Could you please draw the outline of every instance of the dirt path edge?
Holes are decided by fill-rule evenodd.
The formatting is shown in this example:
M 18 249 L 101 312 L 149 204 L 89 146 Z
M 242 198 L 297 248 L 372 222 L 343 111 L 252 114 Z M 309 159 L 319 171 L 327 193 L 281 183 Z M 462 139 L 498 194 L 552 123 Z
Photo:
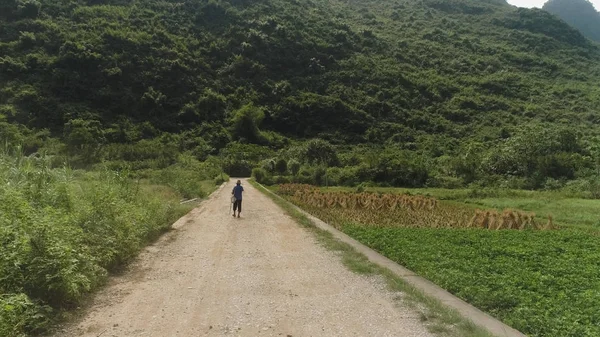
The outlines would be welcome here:
M 397 276 L 405 281 L 416 289 L 421 291 L 428 296 L 436 299 L 448 307 L 454 309 L 461 315 L 496 336 L 503 337 L 527 337 L 524 334 L 502 322 L 452 294 L 428 280 L 419 276 L 413 272 L 364 245 L 351 237 L 289 202 L 273 192 L 256 182 L 253 182 L 263 187 L 258 191 L 265 191 L 284 201 L 306 216 L 319 228 L 329 232 L 337 239 L 351 246 L 359 252 L 367 257 L 371 262 L 388 269 Z
M 200 200 L 200 202 L 194 208 L 184 215 L 171 225 L 171 229 L 178 229 L 184 226 L 190 221 L 199 213 L 201 213 L 208 201 L 218 196 L 220 191 L 226 186 L 228 182 L 223 182 L 221 185 L 206 197 Z

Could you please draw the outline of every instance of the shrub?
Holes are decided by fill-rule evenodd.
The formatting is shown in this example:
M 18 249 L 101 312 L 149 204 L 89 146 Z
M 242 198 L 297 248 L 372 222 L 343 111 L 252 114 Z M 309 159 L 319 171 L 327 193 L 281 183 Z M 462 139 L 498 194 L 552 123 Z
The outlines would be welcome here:
M 155 186 L 143 186 L 129 178 L 128 172 L 105 171 L 84 173 L 73 172 L 66 168 L 52 169 L 48 158 L 0 155 L 0 243 L 0 295 L 0 336 L 20 336 L 42 332 L 60 309 L 78 304 L 86 294 L 98 287 L 104 280 L 108 271 L 130 260 L 148 242 L 164 231 L 180 216 L 190 208 L 178 204 L 180 196 L 170 188 Z M 168 179 L 179 179 L 174 170 Z
M 291 183 L 291 179 L 289 177 L 283 176 L 274 176 L 272 180 L 273 183 L 276 184 L 280 185 L 281 184 L 287 184 Z
M 337 177 L 337 181 L 339 185 L 348 186 L 355 186 L 359 184 L 361 180 L 358 178 L 357 173 L 357 169 L 355 168 L 349 167 L 351 168 L 344 168 L 339 172 L 339 176 Z
M 177 162 L 178 153 L 177 146 L 171 142 L 162 142 L 158 140 L 142 140 L 138 142 L 129 144 L 111 144 L 106 146 L 103 151 L 107 159 L 111 161 L 122 162 L 128 162 L 134 168 L 164 168 L 174 164 Z
M 294 182 L 304 184 L 314 184 L 313 175 L 313 169 L 307 166 L 303 166 L 300 170 L 298 175 L 294 177 Z
M 289 169 L 294 176 L 298 175 L 299 172 L 301 167 L 300 163 L 296 160 L 295 159 L 291 159 L 288 163 L 288 165 L 287 165 Z
M 268 173 L 262 168 L 254 168 L 252 171 L 252 177 L 258 182 L 262 184 L 263 182 L 264 184 L 268 176 Z
M 282 158 L 280 158 L 276 161 L 275 166 L 275 171 L 283 175 L 287 172 L 288 169 L 286 160 Z
M 73 156 L 80 155 L 84 164 L 90 163 L 97 159 L 100 146 L 105 140 L 100 121 L 95 120 L 73 119 L 65 124 L 65 140 L 69 154 Z
M 50 308 L 35 303 L 24 293 L 18 294 L 4 294 L 0 296 L 0 336 L 24 336 L 26 332 L 34 334 L 42 331 L 49 323 L 48 317 Z
M 596 199 L 600 199 L 600 176 L 595 176 L 595 175 L 588 178 L 569 181 L 562 190 L 569 195 L 575 197 L 587 198 Z
M 265 138 L 259 129 L 261 123 L 265 116 L 263 110 L 251 104 L 248 104 L 234 113 L 233 121 L 233 135 L 238 140 L 245 140 L 245 141 L 257 144 L 265 142 Z
M 330 186 L 333 186 L 340 185 L 339 180 L 340 174 L 341 176 L 342 169 L 338 167 L 333 167 L 331 168 L 326 168 L 326 178 L 327 176 L 326 184 Z
M 225 182 L 228 181 L 229 181 L 230 177 L 226 174 L 224 173 L 222 173 L 218 175 L 214 178 L 215 185 L 220 185 Z
M 465 186 L 465 183 L 463 179 L 458 177 L 454 177 L 442 175 L 436 175 L 429 178 L 427 182 L 427 187 L 435 187 L 451 189 L 456 189 Z
M 161 170 L 153 172 L 150 178 L 152 182 L 168 186 L 179 192 L 184 198 L 204 197 L 206 194 L 202 189 L 201 181 L 204 180 L 203 177 L 199 171 L 183 168 L 179 166 L 171 166 L 171 167 Z
M 315 164 L 331 166 L 335 166 L 339 164 L 339 160 L 337 152 L 333 146 L 328 142 L 319 138 L 310 140 L 306 144 L 305 152 L 304 156 L 309 164 Z
M 561 181 L 553 178 L 547 178 L 544 184 L 544 190 L 557 190 L 561 189 L 564 185 L 564 182 Z
M 269 159 L 262 161 L 261 166 L 264 170 L 270 173 L 272 173 L 275 171 L 276 165 L 276 161 L 273 159 Z
M 321 186 L 327 183 L 327 172 L 326 168 L 322 166 L 317 166 L 313 172 L 312 178 L 313 184 L 320 186 Z

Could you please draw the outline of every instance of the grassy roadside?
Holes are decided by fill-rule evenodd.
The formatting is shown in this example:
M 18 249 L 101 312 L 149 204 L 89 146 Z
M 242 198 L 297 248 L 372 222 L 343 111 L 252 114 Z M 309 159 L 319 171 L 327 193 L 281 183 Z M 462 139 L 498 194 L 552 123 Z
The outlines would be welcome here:
M 286 201 L 271 193 L 261 185 L 250 179 L 251 184 L 270 198 L 289 215 L 302 226 L 315 235 L 319 242 L 325 247 L 340 254 L 343 264 L 352 271 L 360 274 L 378 276 L 383 277 L 391 291 L 401 292 L 407 295 L 399 300 L 418 311 L 421 319 L 425 326 L 432 332 L 441 336 L 458 337 L 492 337 L 490 333 L 474 324 L 455 311 L 445 306 L 437 300 L 432 298 L 410 285 L 390 271 L 371 262 L 362 254 L 349 245 L 338 240 L 329 232 L 318 228 L 311 220 Z
M 133 179 L 125 173 L 110 170 L 74 171 L 67 167 L 53 168 L 48 157 L 0 153 L 0 252 L 0 336 L 19 337 L 43 334 L 57 322 L 64 319 L 94 291 L 103 285 L 111 272 L 117 271 L 135 257 L 140 250 L 171 228 L 172 223 L 195 207 L 196 203 L 179 203 L 185 197 L 203 197 L 217 188 L 215 181 L 193 172 L 188 174 L 197 178 L 195 190 L 179 190 L 180 181 L 168 181 L 172 177 L 181 180 L 180 175 L 167 175 L 160 181 Z

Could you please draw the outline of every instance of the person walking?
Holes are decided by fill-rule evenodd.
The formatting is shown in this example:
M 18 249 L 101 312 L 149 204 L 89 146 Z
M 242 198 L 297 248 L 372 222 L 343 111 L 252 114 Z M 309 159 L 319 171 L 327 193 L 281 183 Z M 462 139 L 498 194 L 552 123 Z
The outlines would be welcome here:
M 244 191 L 243 187 L 241 186 L 241 182 L 242 181 L 238 180 L 232 191 L 232 194 L 234 198 L 233 209 L 233 217 L 236 217 L 236 209 L 238 212 L 237 216 L 239 219 L 242 209 L 242 195 Z

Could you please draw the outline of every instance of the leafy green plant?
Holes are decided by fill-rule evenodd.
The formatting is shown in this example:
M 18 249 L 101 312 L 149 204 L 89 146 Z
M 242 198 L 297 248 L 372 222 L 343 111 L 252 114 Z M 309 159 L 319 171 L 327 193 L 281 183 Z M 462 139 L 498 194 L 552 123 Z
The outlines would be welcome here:
M 129 261 L 148 242 L 164 231 L 191 206 L 179 206 L 180 194 L 167 187 L 157 188 L 130 178 L 128 173 L 105 170 L 92 172 L 74 172 L 66 168 L 52 168 L 50 158 L 39 156 L 26 157 L 21 154 L 0 153 L 0 251 L 0 333 L 4 336 L 22 336 L 45 331 L 59 310 L 77 305 L 90 292 L 97 288 L 105 279 L 109 271 Z M 177 174 L 185 172 L 180 168 Z
M 269 176 L 268 172 L 262 168 L 254 168 L 252 171 L 252 177 L 258 182 L 262 184 L 262 183 L 266 183 Z
M 506 323 L 530 336 L 597 336 L 600 332 L 597 323 L 600 318 L 598 307 L 598 268 L 593 267 L 596 263 L 600 242 L 596 235 L 575 231 L 539 231 L 535 232 L 381 228 L 369 228 L 355 223 L 342 226 L 345 232 L 388 257 L 427 278 L 465 300 L 501 319 Z
M 301 166 L 301 165 L 297 160 L 293 159 L 291 159 L 288 163 L 287 165 L 289 169 L 293 176 L 299 175 L 298 174 L 300 170 Z
M 259 108 L 249 103 L 234 113 L 234 116 L 232 120 L 233 128 L 233 134 L 236 138 L 236 140 L 243 140 L 244 142 L 259 143 L 264 142 L 264 138 L 260 132 L 259 127 L 264 117 L 264 112 Z
M 51 314 L 50 308 L 35 303 L 25 294 L 3 294 L 0 298 L 0 334 L 3 336 L 19 337 L 26 336 L 30 333 L 38 333 L 44 330 L 50 323 L 48 318 Z
M 279 174 L 284 175 L 287 173 L 288 169 L 287 162 L 285 159 L 281 158 L 280 158 L 276 161 L 275 165 L 275 169 Z

